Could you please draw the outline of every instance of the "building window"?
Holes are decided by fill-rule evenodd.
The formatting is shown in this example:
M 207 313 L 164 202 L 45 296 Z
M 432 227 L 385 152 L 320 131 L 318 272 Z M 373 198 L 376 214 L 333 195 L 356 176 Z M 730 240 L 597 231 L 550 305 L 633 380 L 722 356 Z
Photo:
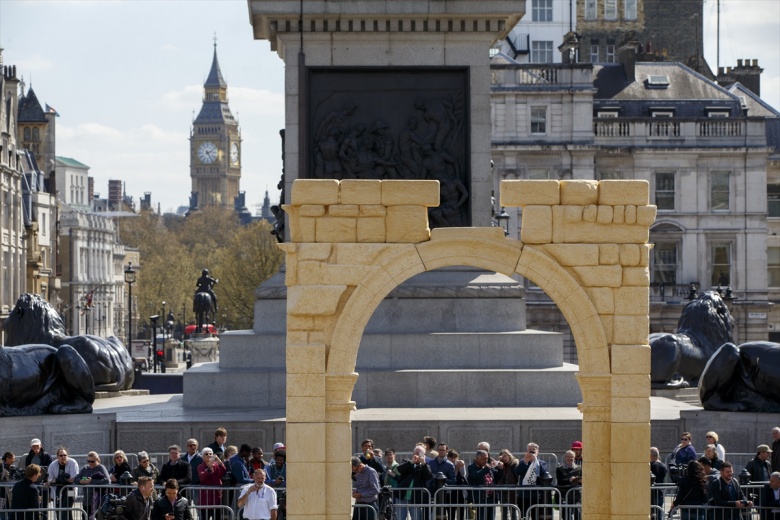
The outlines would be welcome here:
M 767 252 L 768 285 L 770 287 L 780 287 L 780 247 L 768 247 Z
M 597 44 L 591 44 L 590 49 L 590 59 L 591 63 L 598 63 L 599 61 L 599 45 Z
M 768 200 L 767 203 L 768 217 L 780 217 L 780 184 L 768 184 L 767 189 Z
M 531 134 L 546 134 L 546 114 L 547 108 L 543 106 L 532 106 L 531 109 Z
M 35 143 L 36 142 L 40 141 L 40 137 L 39 130 L 36 126 L 32 130 L 32 139 Z
M 606 48 L 606 62 L 609 63 L 615 63 L 616 59 L 615 58 L 615 45 L 607 45 Z
M 710 195 L 710 201 L 711 209 L 715 211 L 720 211 L 729 210 L 730 205 L 729 202 L 730 195 L 729 184 L 730 176 L 729 172 L 714 172 L 711 174 Z
M 44 237 L 45 236 L 47 235 L 46 230 L 46 213 L 42 213 L 40 214 L 41 220 L 41 233 Z
M 547 169 L 533 168 L 535 169 L 529 169 L 527 174 L 527 178 L 536 180 L 543 179 L 549 179 L 549 173 Z
M 712 267 L 711 282 L 712 286 L 720 285 L 725 287 L 731 284 L 730 278 L 731 258 L 731 244 L 728 242 L 714 242 L 710 244 L 710 262 Z
M 619 180 L 622 178 L 619 171 L 598 171 L 598 180 Z
M 553 63 L 553 41 L 532 41 L 531 63 Z
M 652 271 L 653 277 L 652 282 L 667 285 L 675 285 L 677 281 L 678 255 L 677 242 L 669 242 L 667 243 L 656 243 L 653 249 L 653 267 Z
M 532 0 L 532 21 L 537 22 L 549 22 L 553 21 L 553 11 L 552 0 Z
M 597 0 L 585 0 L 585 19 L 593 20 L 597 18 Z
M 660 172 L 655 174 L 655 202 L 658 210 L 675 210 L 675 174 L 672 172 Z
M 604 7 L 604 16 L 606 20 L 617 20 L 617 0 L 605 0 Z
M 624 0 L 624 16 L 626 20 L 637 20 L 637 0 Z
M 31 139 L 31 131 L 30 127 L 25 127 L 23 131 L 23 136 L 24 134 L 23 140 L 26 141 L 30 141 Z

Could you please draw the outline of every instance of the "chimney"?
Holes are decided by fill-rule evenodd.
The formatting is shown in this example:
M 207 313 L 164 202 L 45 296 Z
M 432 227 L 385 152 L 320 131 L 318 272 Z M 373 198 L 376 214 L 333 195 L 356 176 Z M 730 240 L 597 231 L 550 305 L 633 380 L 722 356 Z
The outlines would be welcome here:
M 626 77 L 629 82 L 634 82 L 636 79 L 635 70 L 635 66 L 637 58 L 637 53 L 640 47 L 640 45 L 636 38 L 634 31 L 630 31 L 623 39 L 617 50 L 619 62 L 623 65 Z

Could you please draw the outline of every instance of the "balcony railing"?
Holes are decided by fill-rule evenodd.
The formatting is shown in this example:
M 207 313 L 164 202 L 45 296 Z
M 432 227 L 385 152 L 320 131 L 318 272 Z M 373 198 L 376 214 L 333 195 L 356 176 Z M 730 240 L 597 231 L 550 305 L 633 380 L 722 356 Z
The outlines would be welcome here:
M 686 301 L 691 289 L 691 284 L 666 284 L 658 282 L 654 282 L 650 284 L 650 302 L 677 302 Z
M 594 118 L 593 123 L 594 142 L 599 145 L 614 146 L 656 146 L 660 145 L 682 147 L 700 146 L 704 147 L 713 146 L 765 146 L 766 140 L 763 121 L 750 119 L 722 119 L 700 118 L 695 119 L 657 118 Z

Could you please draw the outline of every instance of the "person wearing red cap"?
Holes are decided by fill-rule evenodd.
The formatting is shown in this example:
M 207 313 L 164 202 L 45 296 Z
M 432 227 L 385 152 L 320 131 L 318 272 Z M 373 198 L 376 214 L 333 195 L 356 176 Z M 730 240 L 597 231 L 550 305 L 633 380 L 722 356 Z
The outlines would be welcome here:
M 583 445 L 581 441 L 578 440 L 573 442 L 571 446 L 571 450 L 575 453 L 575 463 L 578 467 L 582 465 L 582 453 Z

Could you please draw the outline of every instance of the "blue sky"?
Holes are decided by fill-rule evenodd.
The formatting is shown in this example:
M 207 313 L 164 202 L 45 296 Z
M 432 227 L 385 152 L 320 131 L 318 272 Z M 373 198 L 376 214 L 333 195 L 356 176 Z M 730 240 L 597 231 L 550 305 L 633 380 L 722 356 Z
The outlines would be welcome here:
M 152 202 L 166 212 L 186 203 L 192 185 L 189 176 L 189 134 L 193 113 L 200 109 L 203 83 L 210 68 L 215 32 L 221 70 L 227 83 L 231 110 L 239 119 L 243 140 L 241 189 L 247 192 L 247 204 L 253 212 L 268 188 L 273 203 L 279 198 L 275 187 L 281 174 L 281 146 L 278 132 L 284 125 L 284 66 L 267 41 L 253 41 L 246 0 L 0 0 L 0 37 L 5 65 L 17 65 L 17 74 L 33 87 L 40 101 L 54 107 L 62 115 L 57 121 L 57 154 L 77 159 L 90 166 L 97 192 L 106 195 L 109 178 L 126 180 L 127 193 L 137 200 L 147 191 L 152 192 Z M 757 59 L 765 70 L 762 80 L 763 99 L 780 109 L 780 0 L 721 0 L 721 66 L 736 65 L 736 59 Z M 705 57 L 715 67 L 715 0 L 704 1 Z

